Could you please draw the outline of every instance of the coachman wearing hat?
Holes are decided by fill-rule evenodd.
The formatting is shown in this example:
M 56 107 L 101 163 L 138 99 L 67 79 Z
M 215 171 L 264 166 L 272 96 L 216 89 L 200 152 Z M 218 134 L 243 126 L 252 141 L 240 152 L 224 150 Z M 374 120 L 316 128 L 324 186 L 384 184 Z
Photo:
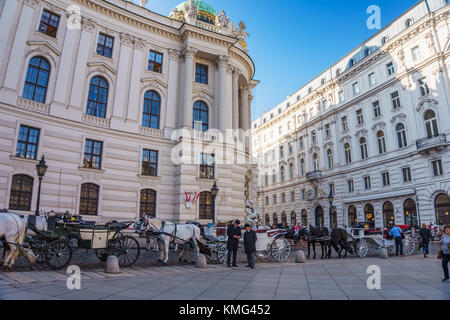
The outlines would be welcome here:
M 256 233 L 251 227 L 249 224 L 245 224 L 244 242 L 244 246 L 245 252 L 247 256 L 248 263 L 247 267 L 249 267 L 253 269 L 255 266 L 255 257 L 254 255 L 256 251 L 256 245 L 257 237 Z
M 227 232 L 228 239 L 227 246 L 228 254 L 227 259 L 227 263 L 228 267 L 237 267 L 236 262 L 238 246 L 239 246 L 239 240 L 241 237 L 241 228 L 239 227 L 240 223 L 240 221 L 239 220 L 235 220 L 233 224 L 228 227 Z M 233 257 L 233 262 L 231 266 L 231 263 L 231 254 Z

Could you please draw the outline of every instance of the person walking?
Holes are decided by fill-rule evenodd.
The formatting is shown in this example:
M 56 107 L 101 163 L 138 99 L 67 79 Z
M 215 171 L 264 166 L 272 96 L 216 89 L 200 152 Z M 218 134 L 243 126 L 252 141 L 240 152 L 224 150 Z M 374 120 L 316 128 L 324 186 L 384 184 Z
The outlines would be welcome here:
M 422 244 L 423 248 L 424 258 L 427 258 L 429 253 L 429 244 L 431 240 L 431 232 L 428 228 L 426 224 L 422 224 L 422 228 L 420 229 L 419 234 L 422 240 Z
M 244 229 L 245 227 L 244 240 L 244 246 L 245 252 L 247 256 L 248 263 L 247 267 L 249 267 L 253 269 L 255 266 L 255 258 L 254 254 L 256 251 L 256 246 L 257 236 L 255 231 L 250 228 L 252 227 L 248 224 L 245 224 Z
M 227 259 L 227 266 L 230 267 L 238 267 L 236 263 L 238 246 L 239 246 L 239 240 L 241 237 L 241 228 L 239 227 L 240 223 L 240 221 L 235 219 L 234 223 L 229 226 L 227 230 L 227 234 L 228 238 L 227 245 L 228 254 Z M 231 263 L 231 257 L 233 257 L 232 264 Z
M 399 256 L 399 252 L 401 257 L 404 257 L 403 251 L 402 230 L 398 226 L 394 225 L 391 229 L 389 233 L 389 235 L 393 236 L 394 238 L 396 250 L 396 256 Z
M 448 225 L 444 227 L 444 233 L 440 242 L 442 253 L 442 265 L 444 272 L 444 278 L 442 281 L 444 282 L 449 280 L 449 271 L 448 264 L 450 260 L 450 225 Z

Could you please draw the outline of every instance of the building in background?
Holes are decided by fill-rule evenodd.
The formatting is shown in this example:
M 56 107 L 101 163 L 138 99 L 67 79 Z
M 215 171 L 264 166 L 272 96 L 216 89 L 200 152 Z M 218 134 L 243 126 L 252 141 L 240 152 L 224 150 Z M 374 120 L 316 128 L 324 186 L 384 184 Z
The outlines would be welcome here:
M 266 223 L 281 222 L 344 227 L 363 221 L 373 227 L 387 226 L 390 221 L 400 224 L 436 223 L 450 225 L 450 152 L 448 146 L 450 135 L 450 92 L 449 79 L 450 51 L 449 24 L 450 8 L 445 0 L 429 0 L 420 2 L 281 103 L 253 122 L 253 156 L 258 159 L 258 198 L 261 213 Z M 328 199 L 331 194 L 333 202 L 331 206 Z
M 250 129 L 252 90 L 257 83 L 253 78 L 255 67 L 248 53 L 245 40 L 248 35 L 242 22 L 235 28 L 223 11 L 219 14 L 203 1 L 186 1 L 175 8 L 167 18 L 130 2 L 121 0 L 7 0 L 0 3 L 0 183 L 0 207 L 27 214 L 35 210 L 38 184 L 35 166 L 44 154 L 48 167 L 42 186 L 41 209 L 67 210 L 89 216 L 96 220 L 133 219 L 146 214 L 173 221 L 197 220 L 210 222 L 212 218 L 210 190 L 215 180 L 220 190 L 216 202 L 216 218 L 223 220 L 245 216 L 245 198 L 244 187 L 249 168 L 248 164 L 234 165 L 215 164 L 214 154 L 203 154 L 201 148 L 194 150 L 195 163 L 174 163 L 172 152 L 191 138 L 179 139 L 177 129 L 187 129 L 200 145 L 222 147 L 207 130 Z M 185 191 L 199 197 L 193 206 L 186 205 Z M 251 160 L 248 147 L 241 152 L 244 159 Z

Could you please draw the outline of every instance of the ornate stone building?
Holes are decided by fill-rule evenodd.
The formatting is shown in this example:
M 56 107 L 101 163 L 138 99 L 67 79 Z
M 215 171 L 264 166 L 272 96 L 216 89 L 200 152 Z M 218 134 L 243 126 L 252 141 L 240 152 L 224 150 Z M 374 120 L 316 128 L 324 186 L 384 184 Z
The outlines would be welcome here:
M 299 222 L 343 227 L 358 222 L 364 222 L 373 227 L 382 227 L 393 221 L 400 224 L 437 223 L 450 224 L 450 151 L 448 147 L 450 131 L 450 93 L 449 78 L 450 56 L 450 8 L 445 0 L 421 1 L 285 100 L 253 122 L 253 154 L 258 160 L 259 204 L 267 222 Z M 327 201 L 330 194 L 334 197 L 332 205 Z
M 216 201 L 216 218 L 223 220 L 245 216 L 244 186 L 248 172 L 249 148 L 232 150 L 246 160 L 242 165 L 216 164 L 213 151 L 205 154 L 201 147 L 222 148 L 224 144 L 207 130 L 218 129 L 219 134 L 229 129 L 250 129 L 252 90 L 258 82 L 253 79 L 255 66 L 247 50 L 245 25 L 241 22 L 237 29 L 223 11 L 219 14 L 203 1 L 186 1 L 176 7 L 169 17 L 164 17 L 132 2 L 119 0 L 8 0 L 0 2 L 0 158 L 0 207 L 27 214 L 35 211 L 38 183 L 35 166 L 44 154 L 48 169 L 42 183 L 41 210 L 67 210 L 100 220 L 133 219 L 144 213 L 172 221 L 200 220 L 211 221 L 211 188 L 216 181 L 220 191 Z M 188 151 L 180 148 L 191 143 L 195 138 L 196 146 L 190 154 L 196 161 L 173 161 L 183 153 L 185 157 Z M 187 207 L 185 192 L 198 196 L 198 202 Z M 183 138 L 178 129 L 186 130 Z

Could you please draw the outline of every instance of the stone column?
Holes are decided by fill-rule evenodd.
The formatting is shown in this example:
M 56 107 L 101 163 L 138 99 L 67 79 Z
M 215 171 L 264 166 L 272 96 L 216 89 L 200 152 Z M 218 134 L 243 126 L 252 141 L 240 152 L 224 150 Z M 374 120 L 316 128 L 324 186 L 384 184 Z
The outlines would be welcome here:
M 86 81 L 87 83 L 86 75 L 87 61 L 90 49 L 92 34 L 95 28 L 95 25 L 93 21 L 84 18 L 82 21 L 82 28 L 78 51 L 76 57 L 76 63 L 74 71 L 70 102 L 69 101 L 69 105 L 74 108 L 83 110 L 85 113 L 85 102 L 81 100 L 83 97 L 81 93 L 84 91 L 84 87 L 87 86 Z
M 33 15 L 37 4 L 36 0 L 25 1 L 20 15 L 14 40 L 12 46 L 11 52 L 7 67 L 7 70 L 4 82 L 5 87 L 14 91 L 18 90 L 19 81 L 19 77 L 22 73 L 22 67 L 27 39 L 33 20 Z M 2 14 L 2 20 L 5 19 L 6 24 L 8 18 Z M 2 52 L 7 49 L 6 48 L 2 48 Z M 5 29 L 1 32 L 6 34 Z M 17 1 L 9 1 L 14 3 Z M 8 38 L 9 34 L 7 34 Z
M 12 1 L 4 1 L 2 11 L 1 10 L 0 29 L 2 31 L 0 34 L 0 64 L 7 64 L 5 57 L 7 54 L 8 49 L 7 47 L 8 41 L 15 25 L 16 21 L 16 15 L 18 4 L 18 0 Z
M 176 129 L 177 114 L 178 92 L 178 73 L 180 53 L 177 49 L 169 49 L 169 68 L 168 85 L 168 89 L 166 111 L 166 129 L 171 130 Z
M 182 110 L 183 118 L 182 127 L 188 129 L 192 128 L 193 115 L 192 96 L 194 76 L 194 57 L 197 51 L 198 50 L 190 47 L 186 47 L 184 51 L 185 65 L 185 70 L 184 74 L 185 78 L 184 81 L 183 102 L 182 107 L 183 105 L 183 112 Z
M 232 125 L 232 108 L 231 81 L 231 70 L 228 65 L 229 59 L 227 56 L 220 56 L 217 61 L 218 65 L 218 107 L 217 109 L 219 117 L 219 129 L 222 130 L 231 129 Z
M 232 90 L 233 94 L 233 129 L 239 129 L 239 89 L 238 82 L 240 71 L 239 69 L 235 68 L 233 73 L 233 77 L 232 82 L 233 80 L 233 86 Z
M 111 124 L 111 128 L 116 129 L 121 129 L 125 115 L 125 107 L 127 103 L 126 88 L 129 86 L 129 78 L 131 55 L 133 44 L 133 40 L 131 36 L 122 32 L 120 35 L 120 48 L 118 66 L 117 77 L 115 89 L 114 100 L 114 106 L 112 112 Z M 134 86 L 138 85 L 135 82 Z
M 242 128 L 245 132 L 248 129 L 249 125 L 248 126 L 249 120 L 249 111 L 248 113 L 249 105 L 250 92 L 248 86 L 241 86 L 242 102 Z
M 140 98 L 140 93 L 141 85 L 140 87 L 141 74 L 145 57 L 144 51 L 143 51 L 146 46 L 145 41 L 141 39 L 134 38 L 134 43 L 133 58 L 132 63 L 130 81 L 129 79 L 130 87 L 128 101 L 127 117 L 126 124 L 127 131 L 131 131 L 133 132 L 137 131 L 140 123 L 138 111 L 143 103 Z

